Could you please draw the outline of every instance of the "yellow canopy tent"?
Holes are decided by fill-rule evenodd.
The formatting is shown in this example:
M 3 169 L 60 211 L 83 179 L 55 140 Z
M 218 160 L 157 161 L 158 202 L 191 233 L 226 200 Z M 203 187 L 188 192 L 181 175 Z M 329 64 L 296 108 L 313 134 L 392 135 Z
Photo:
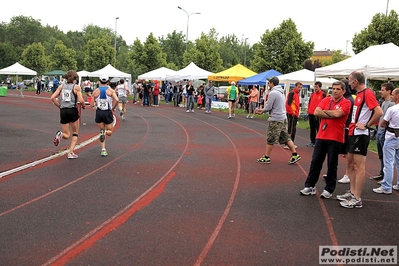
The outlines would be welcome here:
M 236 65 L 223 71 L 208 76 L 208 80 L 217 81 L 225 81 L 230 82 L 234 81 L 236 82 L 239 80 L 253 76 L 257 74 L 257 73 L 251 70 L 240 64 Z

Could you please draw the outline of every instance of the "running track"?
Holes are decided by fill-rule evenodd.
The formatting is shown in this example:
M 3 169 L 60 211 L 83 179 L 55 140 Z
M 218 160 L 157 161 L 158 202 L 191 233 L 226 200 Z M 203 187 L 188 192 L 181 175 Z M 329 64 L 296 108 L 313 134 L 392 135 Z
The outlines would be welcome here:
M 341 208 L 335 199 L 323 200 L 318 197 L 304 197 L 299 195 L 309 168 L 312 149 L 304 147 L 308 141 L 308 131 L 298 129 L 296 141 L 302 160 L 295 165 L 286 165 L 291 154 L 277 145 L 272 153 L 272 164 L 256 164 L 254 160 L 264 153 L 266 122 L 259 119 L 249 120 L 241 116 L 228 120 L 226 113 L 215 111 L 210 115 L 196 109 L 194 113 L 186 113 L 183 108 L 163 105 L 157 108 L 128 104 L 128 114 L 125 122 L 118 119 L 114 135 L 107 139 L 108 157 L 100 157 L 98 130 L 94 122 L 94 109 L 82 110 L 82 121 L 87 124 L 80 129 L 79 142 L 84 144 L 76 151 L 80 159 L 71 160 L 56 155 L 68 147 L 69 141 L 62 140 L 59 147 L 53 147 L 52 140 L 55 132 L 60 128 L 58 110 L 51 104 L 48 93 L 37 97 L 28 91 L 22 99 L 10 92 L 9 96 L 0 98 L 0 161 L 0 265 L 318 265 L 318 245 L 398 245 L 397 214 L 399 210 L 399 195 L 396 191 L 391 195 L 377 195 L 370 190 L 378 184 L 367 179 L 363 195 L 364 208 L 351 210 Z M 377 173 L 379 165 L 377 154 L 369 153 L 367 165 L 367 176 Z M 5 175 L 9 170 L 55 154 L 52 159 L 20 171 Z M 340 158 L 339 176 L 343 176 L 345 160 Z M 344 192 L 349 186 L 339 184 L 335 194 Z M 318 193 L 322 191 L 324 183 L 321 179 L 317 186 Z

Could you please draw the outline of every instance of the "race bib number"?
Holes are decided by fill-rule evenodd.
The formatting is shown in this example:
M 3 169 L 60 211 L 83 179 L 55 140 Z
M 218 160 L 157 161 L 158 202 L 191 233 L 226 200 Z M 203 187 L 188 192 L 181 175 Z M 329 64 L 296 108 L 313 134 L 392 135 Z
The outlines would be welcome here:
M 71 100 L 71 92 L 69 91 L 63 91 L 62 93 L 62 97 L 63 101 L 68 102 L 72 101 Z
M 97 108 L 101 110 L 106 110 L 110 109 L 108 107 L 108 101 L 105 99 L 99 99 L 97 102 Z
M 356 118 L 357 110 L 358 106 L 353 106 L 352 116 L 351 121 L 351 123 L 355 123 L 356 122 Z

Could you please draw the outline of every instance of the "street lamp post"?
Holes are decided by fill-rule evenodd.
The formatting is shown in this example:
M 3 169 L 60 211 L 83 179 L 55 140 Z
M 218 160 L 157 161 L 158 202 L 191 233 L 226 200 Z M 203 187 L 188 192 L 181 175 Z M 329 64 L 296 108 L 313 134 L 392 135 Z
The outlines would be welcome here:
M 249 38 L 245 38 L 245 42 L 244 46 L 245 44 L 244 51 L 244 66 L 246 66 L 246 53 L 247 39 Z
M 389 0 L 387 0 L 386 14 L 387 17 L 388 13 Z
M 178 6 L 178 8 L 184 11 L 187 15 L 187 22 L 186 37 L 186 52 L 188 48 L 188 33 L 189 21 L 189 17 L 193 14 L 202 14 L 199 12 L 189 13 L 184 9 L 182 7 Z
M 117 52 L 116 47 L 117 31 L 117 21 L 119 18 L 120 17 L 116 17 L 115 20 L 115 40 L 114 45 L 115 53 L 114 60 L 116 64 L 116 54 Z

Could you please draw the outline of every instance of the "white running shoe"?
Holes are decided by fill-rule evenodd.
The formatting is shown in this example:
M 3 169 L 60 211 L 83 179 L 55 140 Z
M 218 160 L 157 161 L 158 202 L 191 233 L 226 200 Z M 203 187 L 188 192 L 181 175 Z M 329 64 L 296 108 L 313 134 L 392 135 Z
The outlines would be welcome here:
M 350 180 L 348 176 L 346 175 L 344 175 L 340 180 L 339 178 L 338 183 L 345 184 L 350 183 Z

